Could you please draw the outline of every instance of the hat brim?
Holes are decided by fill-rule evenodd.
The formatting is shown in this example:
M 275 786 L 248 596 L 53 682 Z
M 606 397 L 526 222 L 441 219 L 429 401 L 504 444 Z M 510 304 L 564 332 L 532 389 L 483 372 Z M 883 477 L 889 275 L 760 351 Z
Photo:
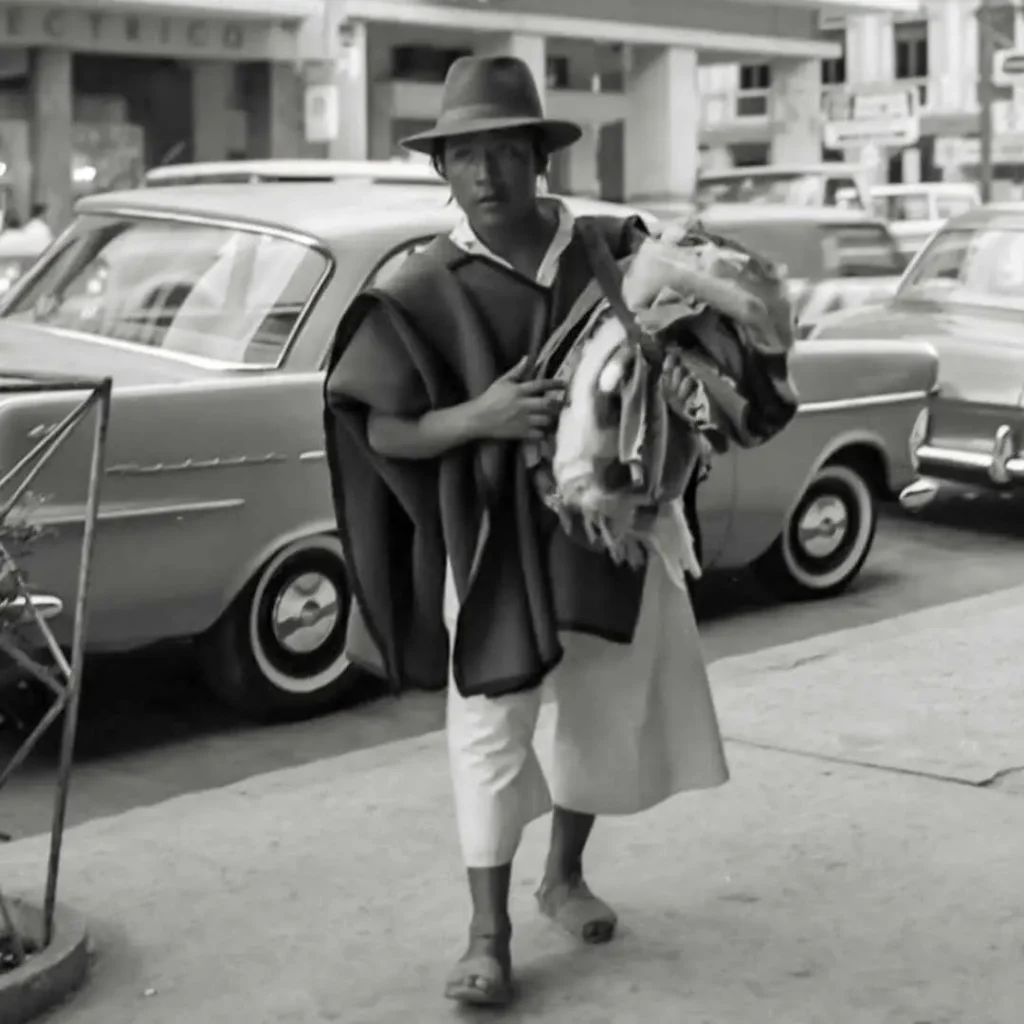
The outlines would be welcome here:
M 570 146 L 582 137 L 582 128 L 573 122 L 542 118 L 517 117 L 501 118 L 490 117 L 464 121 L 456 125 L 436 127 L 400 140 L 400 144 L 405 148 L 422 154 L 433 155 L 437 143 L 447 139 L 488 132 L 521 130 L 527 128 L 539 131 L 543 138 L 548 152 L 554 152 Z

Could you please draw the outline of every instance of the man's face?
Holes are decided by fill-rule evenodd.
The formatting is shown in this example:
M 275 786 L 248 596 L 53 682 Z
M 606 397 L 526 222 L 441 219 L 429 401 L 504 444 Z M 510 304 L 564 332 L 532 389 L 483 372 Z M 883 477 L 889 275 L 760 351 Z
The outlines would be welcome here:
M 456 202 L 466 214 L 472 226 L 484 228 L 505 227 L 515 223 L 530 212 L 536 200 L 536 184 L 539 171 L 533 138 L 527 131 L 486 132 L 446 140 L 444 151 L 444 171 Z

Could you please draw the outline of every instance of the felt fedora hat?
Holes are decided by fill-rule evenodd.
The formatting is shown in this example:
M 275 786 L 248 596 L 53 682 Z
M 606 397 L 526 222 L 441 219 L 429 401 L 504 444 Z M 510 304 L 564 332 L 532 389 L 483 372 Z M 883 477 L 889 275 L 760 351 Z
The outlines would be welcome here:
M 541 133 L 549 153 L 576 143 L 582 133 L 577 123 L 545 118 L 536 83 L 528 66 L 518 58 L 507 56 L 489 57 L 461 57 L 452 63 L 445 79 L 440 113 L 434 128 L 400 140 L 406 149 L 432 155 L 438 142 L 453 137 L 491 131 L 533 128 Z

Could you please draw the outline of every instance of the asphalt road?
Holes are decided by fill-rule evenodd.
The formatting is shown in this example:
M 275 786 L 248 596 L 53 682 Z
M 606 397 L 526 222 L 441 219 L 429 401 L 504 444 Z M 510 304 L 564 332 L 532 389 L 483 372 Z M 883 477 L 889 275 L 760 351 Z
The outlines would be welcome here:
M 70 824 L 112 814 L 188 792 L 226 785 L 262 773 L 341 754 L 440 728 L 443 722 L 443 699 L 437 694 L 413 694 L 398 701 L 368 695 L 337 713 L 309 722 L 262 728 L 240 723 L 214 703 L 196 681 L 185 652 L 167 651 L 95 664 L 87 678 L 69 812 Z M 696 599 L 708 660 L 748 652 L 1014 586 L 1024 581 L 1024 500 L 978 497 L 947 497 L 922 516 L 911 519 L 894 508 L 885 513 L 871 558 L 855 586 L 839 599 L 805 604 L 779 604 L 746 577 L 707 580 Z M 0 832 L 17 838 L 49 829 L 55 764 L 54 743 L 48 743 L 0 792 Z M 5 763 L 13 740 L 0 738 L 0 760 Z

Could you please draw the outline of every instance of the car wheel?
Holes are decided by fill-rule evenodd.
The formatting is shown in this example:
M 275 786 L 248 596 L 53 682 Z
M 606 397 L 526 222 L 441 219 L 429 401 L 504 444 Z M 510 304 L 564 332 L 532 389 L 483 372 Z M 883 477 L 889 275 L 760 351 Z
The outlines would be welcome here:
M 358 681 L 360 673 L 350 665 L 344 651 L 351 598 L 340 543 L 331 536 L 315 536 L 288 545 L 267 562 L 214 627 L 197 642 L 202 672 L 211 690 L 226 703 L 250 717 L 262 719 L 286 719 L 308 716 L 328 709 Z
M 871 482 L 862 470 L 853 464 L 836 461 L 825 465 L 815 474 L 786 523 L 782 535 L 754 565 L 755 572 L 770 587 L 783 596 L 794 599 L 821 598 L 835 595 L 846 589 L 859 573 L 871 549 L 878 522 L 877 506 Z

